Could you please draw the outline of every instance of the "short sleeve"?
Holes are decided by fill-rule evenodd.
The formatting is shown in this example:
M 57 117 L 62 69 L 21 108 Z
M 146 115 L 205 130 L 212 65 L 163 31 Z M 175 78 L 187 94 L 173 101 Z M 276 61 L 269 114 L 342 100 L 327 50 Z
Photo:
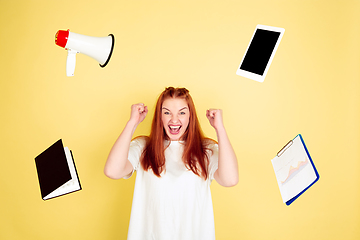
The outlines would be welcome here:
M 209 179 L 212 180 L 214 179 L 214 174 L 215 172 L 218 168 L 218 144 L 214 143 L 213 143 L 209 145 L 210 150 L 209 167 Z
M 128 155 L 128 159 L 132 165 L 133 166 L 133 170 L 131 173 L 124 177 L 124 179 L 127 179 L 131 177 L 134 171 L 138 170 L 138 169 L 140 166 L 140 158 L 146 144 L 146 139 L 143 137 L 138 137 L 131 141 Z

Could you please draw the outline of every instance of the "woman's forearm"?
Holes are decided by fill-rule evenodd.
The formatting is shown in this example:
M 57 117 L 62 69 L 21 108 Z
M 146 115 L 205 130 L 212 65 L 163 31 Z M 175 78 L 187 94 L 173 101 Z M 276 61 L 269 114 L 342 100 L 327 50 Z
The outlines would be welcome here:
M 129 174 L 132 170 L 132 166 L 128 160 L 128 154 L 131 140 L 137 125 L 136 123 L 129 121 L 126 125 L 122 132 L 114 144 L 110 152 L 105 165 L 104 170 L 105 175 L 110 178 L 117 179 L 121 178 Z
M 238 182 L 239 177 L 238 174 L 238 165 L 237 158 L 231 144 L 224 127 L 221 127 L 216 130 L 218 141 L 219 150 L 218 163 L 218 169 L 215 174 L 215 178 L 220 185 L 228 187 L 235 186 Z

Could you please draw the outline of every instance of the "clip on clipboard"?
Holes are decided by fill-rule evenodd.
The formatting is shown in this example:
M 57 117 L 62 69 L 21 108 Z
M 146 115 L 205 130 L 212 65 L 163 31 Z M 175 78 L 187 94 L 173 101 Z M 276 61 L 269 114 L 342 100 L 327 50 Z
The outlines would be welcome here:
M 277 157 L 280 157 L 293 143 L 293 141 L 291 140 L 277 153 Z
M 294 139 L 289 141 L 277 154 L 276 157 L 271 160 L 273 166 L 283 202 L 289 205 L 301 195 L 315 183 L 319 179 L 319 175 L 317 171 L 302 137 L 300 133 Z

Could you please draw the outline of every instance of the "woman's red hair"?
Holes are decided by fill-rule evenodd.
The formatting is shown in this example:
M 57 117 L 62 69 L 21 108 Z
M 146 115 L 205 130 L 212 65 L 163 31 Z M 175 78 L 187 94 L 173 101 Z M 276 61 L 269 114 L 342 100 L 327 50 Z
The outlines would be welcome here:
M 206 140 L 200 126 L 196 113 L 195 106 L 187 88 L 178 88 L 168 87 L 162 92 L 157 101 L 150 134 L 147 140 L 147 143 L 142 154 L 141 165 L 145 171 L 151 169 L 156 176 L 160 177 L 160 175 L 165 169 L 165 153 L 166 145 L 164 148 L 164 141 L 169 139 L 165 131 L 162 121 L 162 105 L 165 99 L 170 98 L 181 98 L 186 100 L 190 114 L 189 124 L 187 129 L 180 140 L 185 144 L 182 158 L 186 167 L 197 175 L 204 178 L 206 180 L 208 177 L 209 156 L 207 154 L 207 145 L 211 142 Z

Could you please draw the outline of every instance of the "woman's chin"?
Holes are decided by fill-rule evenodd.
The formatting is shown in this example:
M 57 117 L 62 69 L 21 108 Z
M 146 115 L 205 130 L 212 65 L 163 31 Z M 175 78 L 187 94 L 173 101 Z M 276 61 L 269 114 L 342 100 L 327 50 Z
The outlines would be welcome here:
M 180 132 L 176 134 L 168 133 L 168 132 L 166 133 L 168 137 L 171 141 L 178 141 L 180 140 L 182 135 L 184 134 Z

